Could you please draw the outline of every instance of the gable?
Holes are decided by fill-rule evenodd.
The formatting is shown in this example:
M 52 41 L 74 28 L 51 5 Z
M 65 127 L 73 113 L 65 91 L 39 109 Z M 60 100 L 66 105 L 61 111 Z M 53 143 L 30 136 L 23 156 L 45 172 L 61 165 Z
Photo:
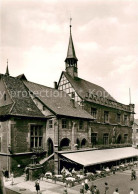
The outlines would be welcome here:
M 72 99 L 72 94 L 74 98 L 77 103 L 80 104 L 82 100 L 79 95 L 78 95 L 73 87 L 69 81 L 64 74 L 63 72 L 62 74 L 58 84 L 58 90 L 60 90 L 66 92 Z
M 1 75 L 0 82 L 0 107 L 8 105 L 13 103 L 13 102 L 9 94 L 5 85 L 3 81 L 2 77 Z

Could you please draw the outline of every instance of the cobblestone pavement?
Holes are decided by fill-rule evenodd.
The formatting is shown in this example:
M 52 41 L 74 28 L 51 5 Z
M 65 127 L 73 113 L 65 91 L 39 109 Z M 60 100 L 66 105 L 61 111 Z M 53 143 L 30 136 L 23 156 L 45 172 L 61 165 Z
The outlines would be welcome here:
M 131 181 L 131 170 L 126 170 L 128 171 L 118 172 L 114 175 L 112 175 L 99 179 L 96 180 L 92 182 L 89 182 L 89 186 L 91 186 L 91 184 L 97 185 L 100 191 L 100 194 L 104 194 L 104 183 L 108 181 L 109 189 L 107 193 L 108 194 L 113 194 L 113 192 L 115 188 L 119 188 L 119 193 L 122 194 L 129 194 L 129 191 L 132 186 L 133 190 L 134 188 L 135 194 L 138 194 L 138 178 L 135 180 Z M 27 194 L 32 194 L 36 193 L 34 185 L 35 185 L 35 182 L 33 181 L 26 181 L 25 182 L 24 177 L 19 177 L 14 179 L 14 183 L 12 186 L 10 180 L 6 182 L 5 181 L 5 186 L 10 189 L 12 189 L 18 193 Z M 42 180 L 44 181 L 40 181 L 40 185 L 41 191 L 42 194 L 62 194 L 64 189 L 64 185 L 62 183 L 58 183 L 57 181 L 57 184 L 50 182 L 45 181 L 47 180 Z M 78 185 L 71 188 L 68 188 L 68 194 L 79 194 L 80 188 L 83 186 L 79 185 Z M 137 175 L 138 177 L 138 168 L 135 168 Z

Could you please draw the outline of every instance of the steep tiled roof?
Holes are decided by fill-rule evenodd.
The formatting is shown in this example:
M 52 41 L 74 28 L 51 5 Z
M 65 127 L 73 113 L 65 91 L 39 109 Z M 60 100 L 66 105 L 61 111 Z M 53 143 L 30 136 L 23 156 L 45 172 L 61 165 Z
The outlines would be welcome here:
M 115 101 L 116 101 L 105 89 L 93 83 L 87 81 L 78 77 L 72 78 L 68 73 L 64 72 L 63 73 L 69 81 L 74 88 L 78 95 L 83 99 L 85 99 L 87 93 L 90 93 L 95 95 L 99 95 L 101 97 L 105 98 L 105 97 L 110 100 Z
M 13 105 L 11 109 L 9 109 L 7 107 L 7 111 L 9 110 L 9 114 L 12 115 L 24 116 L 35 117 L 44 117 L 44 116 L 41 112 L 37 107 L 29 95 L 28 91 L 21 80 L 17 78 L 9 76 L 3 75 L 2 74 L 2 78 L 4 82 L 8 92 L 9 92 L 10 96 L 13 101 Z M 4 111 L 6 111 L 4 107 L 3 108 L 1 107 Z
M 8 115 L 13 105 L 14 104 L 10 104 L 5 106 L 0 107 L 0 116 L 3 116 Z
M 75 105 L 75 109 L 73 106 L 70 98 L 65 92 L 61 91 L 51 88 L 45 86 L 30 82 L 26 81 L 24 83 L 29 90 L 37 96 L 40 100 L 44 104 L 52 111 L 56 114 L 59 115 L 74 117 L 89 119 L 93 119 L 93 117 L 88 113 L 76 104 Z

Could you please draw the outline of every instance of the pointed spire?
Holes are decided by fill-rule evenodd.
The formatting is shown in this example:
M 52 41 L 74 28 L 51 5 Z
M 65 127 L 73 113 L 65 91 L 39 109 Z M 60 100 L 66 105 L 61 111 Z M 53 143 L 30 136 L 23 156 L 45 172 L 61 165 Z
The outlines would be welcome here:
M 5 75 L 9 76 L 9 72 L 8 63 L 8 58 L 7 61 L 7 66 Z
M 70 32 L 69 43 L 68 47 L 67 56 L 65 60 L 66 66 L 66 72 L 74 78 L 74 77 L 78 77 L 77 62 L 78 60 L 76 56 L 73 42 L 71 30 L 72 27 L 71 22 L 72 18 L 70 18 Z
M 71 30 L 72 27 L 71 22 L 72 18 L 70 18 L 70 32 L 69 43 L 68 47 L 67 56 L 65 61 L 68 59 L 76 59 L 78 61 L 77 57 L 76 56 L 73 42 Z

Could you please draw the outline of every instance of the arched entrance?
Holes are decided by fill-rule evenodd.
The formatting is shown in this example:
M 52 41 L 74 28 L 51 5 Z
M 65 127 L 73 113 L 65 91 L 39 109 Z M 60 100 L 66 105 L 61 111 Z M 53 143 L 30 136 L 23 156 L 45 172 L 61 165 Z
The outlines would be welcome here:
M 54 152 L 53 143 L 52 139 L 50 138 L 48 138 L 47 142 L 48 152 L 48 156 L 49 156 Z
M 82 148 L 87 146 L 87 141 L 84 137 L 84 139 L 82 139 L 81 146 Z
M 66 149 L 68 149 L 70 145 L 70 140 L 67 138 L 63 138 L 60 143 L 60 146 L 61 150 Z
M 121 144 L 122 142 L 122 138 L 121 134 L 119 134 L 116 141 L 117 144 Z

